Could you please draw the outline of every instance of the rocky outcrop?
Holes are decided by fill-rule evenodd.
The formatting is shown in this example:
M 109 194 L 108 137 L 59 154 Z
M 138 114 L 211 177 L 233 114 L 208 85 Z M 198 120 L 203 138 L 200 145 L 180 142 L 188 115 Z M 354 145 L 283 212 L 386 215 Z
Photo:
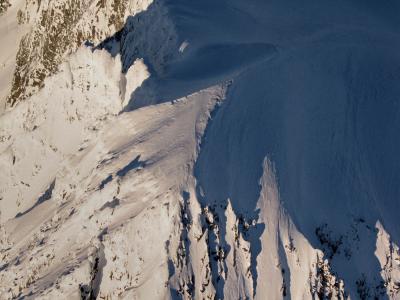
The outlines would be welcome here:
M 147 8 L 151 1 L 147 0 L 136 1 L 130 0 L 109 0 L 87 1 L 68 0 L 52 1 L 47 0 L 37 1 L 27 0 L 24 8 L 18 12 L 18 22 L 30 24 L 31 30 L 21 39 L 16 58 L 16 65 L 13 77 L 10 93 L 7 99 L 7 106 L 12 107 L 17 103 L 34 94 L 43 87 L 45 78 L 55 73 L 58 69 L 60 64 L 68 54 L 75 51 L 86 41 L 96 44 L 123 28 L 126 19 L 129 15 L 133 15 Z
M 1 0 L 0 3 L 0 15 L 4 13 L 11 5 L 9 1 L 10 0 Z

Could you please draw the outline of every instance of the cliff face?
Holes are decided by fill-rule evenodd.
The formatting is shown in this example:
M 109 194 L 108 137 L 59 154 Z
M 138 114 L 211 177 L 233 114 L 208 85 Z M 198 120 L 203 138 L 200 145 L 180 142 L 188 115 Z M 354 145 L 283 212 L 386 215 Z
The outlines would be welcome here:
M 398 134 L 400 128 L 398 71 L 400 66 L 399 5 L 393 0 L 382 6 L 372 1 L 303 1 L 189 1 L 185 0 L 131 1 L 44 1 L 0 2 L 0 43 L 8 46 L 0 49 L 0 93 L 5 109 L 0 116 L 0 299 L 389 299 L 400 299 L 400 233 L 398 217 L 400 168 Z
M 20 40 L 16 58 L 16 63 L 10 91 L 6 101 L 7 107 L 12 107 L 18 102 L 34 94 L 43 87 L 45 78 L 56 73 L 60 64 L 68 54 L 74 52 L 85 42 L 89 41 L 96 44 L 123 28 L 126 19 L 129 15 L 133 15 L 144 9 L 149 5 L 150 1 L 100 0 L 101 1 L 28 1 L 18 10 L 17 17 L 19 25 L 28 24 L 30 28 L 29 32 Z M 6 6 L 6 2 L 2 6 Z

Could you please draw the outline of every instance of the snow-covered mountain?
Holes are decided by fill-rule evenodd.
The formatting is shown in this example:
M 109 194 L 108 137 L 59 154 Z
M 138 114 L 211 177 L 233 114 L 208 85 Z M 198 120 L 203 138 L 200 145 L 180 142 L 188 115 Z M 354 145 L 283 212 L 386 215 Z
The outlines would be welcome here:
M 399 1 L 347 0 L 328 1 L 245 0 L 0 0 L 0 299 L 400 299 L 400 140 L 400 5 Z

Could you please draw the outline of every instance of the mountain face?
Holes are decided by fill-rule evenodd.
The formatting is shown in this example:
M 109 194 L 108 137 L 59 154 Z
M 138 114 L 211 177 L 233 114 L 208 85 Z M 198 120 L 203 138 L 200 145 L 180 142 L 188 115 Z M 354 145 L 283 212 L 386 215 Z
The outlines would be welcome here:
M 399 1 L 345 0 L 330 1 L 244 0 L 199 1 L 177 0 L 22 0 L 0 1 L 0 299 L 400 299 L 400 145 L 398 134 L 400 127 L 400 5 Z

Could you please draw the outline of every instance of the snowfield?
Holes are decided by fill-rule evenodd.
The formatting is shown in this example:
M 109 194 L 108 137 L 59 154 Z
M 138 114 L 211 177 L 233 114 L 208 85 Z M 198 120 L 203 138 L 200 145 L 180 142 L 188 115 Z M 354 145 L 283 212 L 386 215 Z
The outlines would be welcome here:
M 0 168 L 0 299 L 400 299 L 400 144 L 398 136 L 400 129 L 400 4 L 396 1 L 349 0 L 345 1 L 220 0 L 87 1 L 47 0 L 36 2 L 20 0 L 0 12 Z M 53 32 L 77 37 L 54 43 Z M 47 16 L 51 10 L 64 22 L 52 22 Z

